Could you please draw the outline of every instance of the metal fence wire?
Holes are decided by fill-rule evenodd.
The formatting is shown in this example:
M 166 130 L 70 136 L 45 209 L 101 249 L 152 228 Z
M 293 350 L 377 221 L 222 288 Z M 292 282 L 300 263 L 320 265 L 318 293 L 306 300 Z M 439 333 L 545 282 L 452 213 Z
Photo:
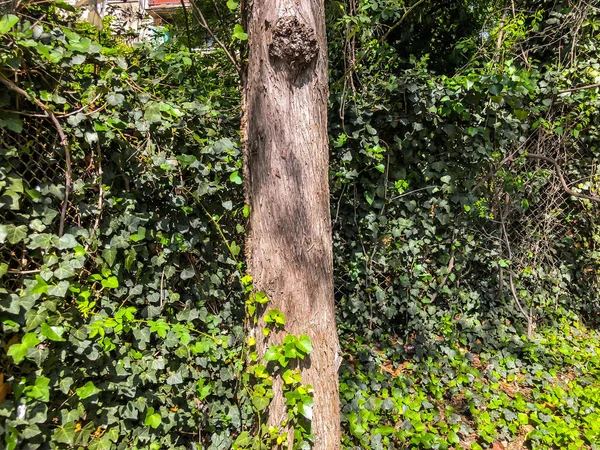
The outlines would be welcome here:
M 41 211 L 36 201 L 43 193 L 58 185 L 64 185 L 64 170 L 61 166 L 60 156 L 55 151 L 58 139 L 57 132 L 47 118 L 20 114 L 20 127 L 0 127 L 0 187 L 0 220 L 4 227 L 6 235 L 0 245 L 0 261 L 8 265 L 7 275 L 27 274 L 38 269 L 41 262 L 38 258 L 31 257 L 24 239 L 20 239 L 23 233 L 29 234 L 31 225 L 42 231 L 58 232 L 58 220 L 50 220 L 51 213 L 48 209 L 60 212 L 60 192 L 55 192 L 55 201 L 51 203 L 47 201 L 44 209 L 45 217 L 36 217 Z
M 17 292 L 24 277 L 37 273 L 47 256 L 29 244 L 32 236 L 43 234 L 58 236 L 72 225 L 87 227 L 96 219 L 94 204 L 97 199 L 89 198 L 91 190 L 96 189 L 94 169 L 86 165 L 85 157 L 78 158 L 71 166 L 70 195 L 66 196 L 67 168 L 65 150 L 56 125 L 47 112 L 19 96 L 11 95 L 11 104 L 0 109 L 0 275 L 0 283 L 7 292 Z M 85 184 L 88 189 L 75 200 L 72 187 L 76 184 Z

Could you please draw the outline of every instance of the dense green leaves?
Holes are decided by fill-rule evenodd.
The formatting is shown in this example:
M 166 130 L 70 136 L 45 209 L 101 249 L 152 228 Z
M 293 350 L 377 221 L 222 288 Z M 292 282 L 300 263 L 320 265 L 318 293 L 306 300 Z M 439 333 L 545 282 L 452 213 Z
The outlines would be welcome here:
M 337 307 L 343 354 L 340 388 L 345 448 L 484 448 L 521 439 L 531 448 L 577 448 L 598 446 L 598 335 L 578 322 L 594 325 L 598 318 L 597 203 L 565 192 L 555 164 L 531 155 L 553 157 L 574 194 L 597 195 L 598 140 L 598 11 L 560 2 L 518 3 L 504 15 L 498 2 L 395 2 L 379 0 L 358 5 L 327 3 L 331 81 L 331 179 Z M 288 438 L 277 430 L 257 430 L 256 420 L 272 401 L 272 377 L 281 377 L 290 421 L 298 432 L 298 445 L 309 446 L 313 399 L 296 366 L 309 363 L 313 345 L 307 335 L 285 337 L 259 360 L 254 339 L 244 336 L 244 305 L 253 318 L 265 317 L 265 333 L 286 331 L 282 311 L 266 309 L 267 294 L 253 291 L 249 276 L 240 278 L 241 244 L 249 208 L 243 205 L 239 125 L 239 92 L 234 70 L 219 48 L 190 53 L 189 49 L 203 46 L 194 35 L 162 45 L 126 45 L 118 33 L 93 31 L 45 3 L 0 20 L 1 75 L 16 81 L 55 113 L 68 136 L 73 178 L 61 234 L 59 230 L 65 197 L 65 156 L 47 113 L 12 90 L 0 93 L 0 313 L 3 330 L 2 391 L 0 440 L 7 448 L 82 447 L 93 449 L 150 448 L 248 448 L 259 434 L 280 445 Z M 239 3 L 229 0 L 214 28 L 224 42 L 242 46 L 247 36 L 235 17 Z
M 188 448 L 189 441 L 198 444 L 198 425 L 203 423 L 202 444 L 206 449 L 230 448 L 235 434 L 252 421 L 253 408 L 250 396 L 237 390 L 241 360 L 243 303 L 236 262 L 228 254 L 224 239 L 241 242 L 232 218 L 241 208 L 238 174 L 241 167 L 236 113 L 230 106 L 239 102 L 232 68 L 215 53 L 193 58 L 205 67 L 194 81 L 190 75 L 190 53 L 175 46 L 126 45 L 109 29 L 99 34 L 47 4 L 29 7 L 16 25 L 12 16 L 0 22 L 0 76 L 22 80 L 12 75 L 36 66 L 22 87 L 54 111 L 69 140 L 72 183 L 63 220 L 65 152 L 56 141 L 57 130 L 45 112 L 16 92 L 4 90 L 0 96 L 0 295 L 1 345 L 6 348 L 1 377 L 12 392 L 0 396 L 1 448 L 82 447 L 93 449 L 136 448 Z M 18 117 L 4 110 L 23 112 Z
M 508 395 L 492 399 L 500 382 L 510 382 L 518 371 L 528 372 L 528 386 L 538 377 L 558 380 L 549 370 L 557 351 L 537 346 L 536 337 L 566 318 L 597 325 L 598 260 L 594 242 L 598 241 L 597 204 L 565 193 L 560 177 L 582 181 L 578 193 L 597 193 L 598 88 L 583 67 L 598 69 L 598 12 L 580 4 L 515 2 L 515 14 L 489 2 L 425 2 L 411 12 L 392 2 L 378 2 L 375 8 L 344 8 L 330 34 L 331 87 L 332 199 L 337 296 L 342 337 L 348 356 L 342 376 L 342 396 L 347 422 L 346 446 L 356 448 L 444 448 L 450 444 L 485 449 L 496 441 L 514 441 L 531 435 L 522 426 L 536 427 L 545 437 L 550 431 L 545 420 L 520 425 Z M 577 418 L 561 444 L 537 437 L 530 443 L 534 449 L 573 445 L 592 428 Z M 559 42 L 575 45 L 565 30 L 585 16 L 590 28 L 577 36 L 577 57 L 564 61 Z M 485 18 L 487 24 L 459 42 L 439 42 L 440 35 L 461 34 Z M 408 18 L 388 35 L 373 25 L 396 23 L 408 12 Z M 490 386 L 478 362 L 498 358 L 489 369 Z M 591 86 L 577 94 L 565 92 L 566 87 Z M 468 16 L 473 21 L 461 30 L 454 28 Z M 593 343 L 596 333 L 584 332 L 581 338 Z M 439 13 L 467 9 L 462 17 Z M 535 153 L 555 159 L 557 164 L 534 157 Z M 457 404 L 456 397 L 465 395 L 465 403 Z M 570 331 L 553 331 L 557 336 Z

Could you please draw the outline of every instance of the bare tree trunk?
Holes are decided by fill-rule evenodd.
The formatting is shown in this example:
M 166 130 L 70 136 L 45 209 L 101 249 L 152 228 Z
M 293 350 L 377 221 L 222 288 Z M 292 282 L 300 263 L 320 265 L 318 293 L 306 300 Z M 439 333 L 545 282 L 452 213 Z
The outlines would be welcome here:
M 314 449 L 335 450 L 340 448 L 340 419 L 337 371 L 341 360 L 334 311 L 331 225 L 328 185 L 327 86 L 327 47 L 325 33 L 324 6 L 322 0 L 281 1 L 255 0 L 244 6 L 244 18 L 248 33 L 249 57 L 244 89 L 244 117 L 243 121 L 246 201 L 251 206 L 249 235 L 246 246 L 248 266 L 256 290 L 265 292 L 269 297 L 268 309 L 280 309 L 286 317 L 285 333 L 297 335 L 306 334 L 311 338 L 314 350 L 300 365 L 303 383 L 315 387 L 312 429 L 315 439 Z M 274 397 L 269 408 L 269 423 L 278 427 L 287 416 L 281 380 L 275 379 Z M 251 331 L 257 341 L 257 352 L 262 356 L 270 344 L 282 344 L 282 332 L 263 337 L 264 322 L 261 318 Z

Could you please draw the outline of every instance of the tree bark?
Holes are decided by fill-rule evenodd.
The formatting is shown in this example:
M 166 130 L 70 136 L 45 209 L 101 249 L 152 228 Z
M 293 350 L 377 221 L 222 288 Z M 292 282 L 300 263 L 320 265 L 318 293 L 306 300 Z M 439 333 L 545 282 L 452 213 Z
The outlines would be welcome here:
M 328 178 L 327 103 L 328 95 L 327 48 L 325 32 L 324 4 L 322 0 L 253 0 L 243 7 L 249 47 L 249 57 L 243 92 L 244 112 L 242 127 L 244 138 L 244 167 L 246 200 L 251 209 L 246 247 L 248 269 L 256 290 L 265 292 L 270 300 L 266 308 L 281 310 L 286 317 L 285 333 L 276 332 L 267 337 L 263 336 L 264 321 L 261 316 L 257 324 L 251 323 L 251 334 L 257 339 L 257 352 L 261 357 L 271 344 L 280 344 L 286 332 L 296 335 L 307 334 L 311 339 L 314 350 L 300 365 L 303 384 L 312 384 L 314 391 L 312 430 L 315 438 L 314 449 L 335 450 L 340 448 L 340 416 L 337 372 L 341 361 L 334 311 L 332 244 Z M 279 426 L 287 416 L 281 381 L 277 376 L 274 382 L 274 396 L 268 411 L 268 424 Z

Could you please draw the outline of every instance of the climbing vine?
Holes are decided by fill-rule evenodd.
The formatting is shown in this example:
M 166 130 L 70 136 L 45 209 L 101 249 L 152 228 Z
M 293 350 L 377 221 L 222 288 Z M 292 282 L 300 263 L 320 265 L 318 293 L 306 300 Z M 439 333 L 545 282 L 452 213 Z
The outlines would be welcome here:
M 497 2 L 371 1 L 328 4 L 330 80 L 331 191 L 338 321 L 344 361 L 340 369 L 344 448 L 499 448 L 514 442 L 533 448 L 593 448 L 600 445 L 598 316 L 599 232 L 597 219 L 600 65 L 597 52 L 600 21 L 597 8 L 580 2 L 513 2 L 516 10 L 502 8 Z M 285 333 L 286 318 L 244 273 L 243 243 L 249 208 L 242 203 L 237 62 L 243 64 L 244 51 L 190 51 L 192 40 L 174 27 L 170 43 L 152 39 L 134 44 L 108 26 L 101 32 L 77 20 L 80 14 L 62 2 L 24 2 L 20 9 L 0 18 L 0 321 L 0 440 L 2 448 L 179 449 L 258 449 L 280 447 L 310 448 L 313 394 L 297 369 L 311 357 L 311 339 Z M 275 382 L 281 384 L 288 415 L 281 424 L 266 421 Z M 268 348 L 258 350 L 243 318 L 265 322 L 262 332 L 282 338 Z M 229 15 L 216 34 L 221 41 L 243 42 L 247 36 Z M 227 14 L 235 16 L 239 4 L 230 0 Z

